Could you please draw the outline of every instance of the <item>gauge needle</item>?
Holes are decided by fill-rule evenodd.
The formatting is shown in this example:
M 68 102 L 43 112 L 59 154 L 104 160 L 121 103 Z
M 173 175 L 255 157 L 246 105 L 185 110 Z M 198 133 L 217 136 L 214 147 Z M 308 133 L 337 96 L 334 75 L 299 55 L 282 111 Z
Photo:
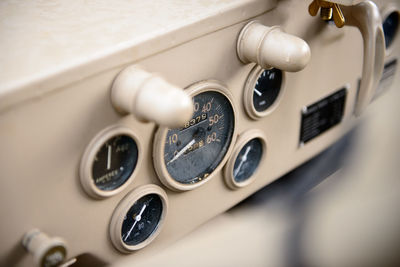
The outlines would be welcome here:
M 111 149 L 112 149 L 111 145 L 108 145 L 108 149 L 107 160 L 107 170 L 109 170 L 111 166 Z
M 195 139 L 192 139 L 189 143 L 176 154 L 167 164 L 167 165 L 175 161 L 176 160 L 183 154 L 195 143 Z
M 146 204 L 144 204 L 141 210 L 138 215 L 136 215 L 134 219 L 135 219 L 135 221 L 130 229 L 124 239 L 125 242 L 130 235 L 132 231 L 137 223 L 137 222 L 141 220 L 141 216 L 143 213 L 146 207 L 147 207 Z
M 245 153 L 241 158 L 241 160 L 238 167 L 237 168 L 234 172 L 234 176 L 236 177 L 236 176 L 239 172 L 239 171 L 243 164 L 247 159 L 247 156 L 251 149 L 251 148 L 249 145 L 246 149 Z
M 258 96 L 262 96 L 262 93 L 255 88 L 254 87 L 254 91 Z

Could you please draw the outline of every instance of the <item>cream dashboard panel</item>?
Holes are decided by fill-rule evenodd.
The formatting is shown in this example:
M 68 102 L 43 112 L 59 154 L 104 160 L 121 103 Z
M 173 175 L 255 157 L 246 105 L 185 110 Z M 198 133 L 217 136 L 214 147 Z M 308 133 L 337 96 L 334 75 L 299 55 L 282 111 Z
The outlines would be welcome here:
M 361 71 L 362 55 L 362 40 L 358 30 L 350 28 L 337 29 L 309 16 L 307 12 L 307 1 L 280 1 L 276 8 L 259 16 L 216 30 L 209 29 L 208 33 L 142 59 L 129 61 L 125 56 L 122 65 L 104 70 L 82 79 L 78 79 L 56 90 L 30 98 L 21 104 L 9 107 L 0 114 L 1 208 L 3 226 L 0 261 L 8 265 L 30 266 L 32 260 L 20 245 L 23 234 L 35 227 L 51 235 L 62 237 L 67 243 L 69 257 L 74 257 L 83 253 L 90 253 L 109 262 L 126 257 L 139 258 L 148 256 L 181 237 L 209 219 L 231 207 L 251 194 L 326 148 L 351 128 L 356 119 L 353 114 L 357 86 Z M 243 188 L 233 190 L 225 183 L 224 168 L 219 168 L 210 180 L 197 188 L 186 192 L 177 192 L 166 187 L 160 182 L 153 161 L 153 147 L 158 126 L 150 122 L 143 122 L 130 115 L 122 115 L 113 108 L 110 98 L 110 89 L 115 78 L 123 69 L 133 63 L 152 73 L 158 73 L 172 84 L 184 88 L 201 81 L 216 81 L 228 89 L 235 112 L 235 139 L 243 133 L 251 129 L 257 129 L 265 138 L 266 152 L 252 182 Z M 296 73 L 285 72 L 282 91 L 272 112 L 256 121 L 248 116 L 245 106 L 244 86 L 255 64 L 243 64 L 238 58 L 236 52 L 236 41 L 241 30 L 250 19 L 255 19 L 268 26 L 280 25 L 289 33 L 304 39 L 311 46 L 312 55 L 311 60 L 305 69 Z M 133 179 L 119 192 L 112 196 L 101 199 L 91 198 L 81 186 L 79 169 L 85 149 L 97 134 L 110 126 L 120 126 L 132 132 L 139 145 L 138 162 Z M 132 190 L 148 184 L 156 184 L 165 190 L 168 200 L 168 212 L 160 233 L 151 244 L 129 256 L 120 252 L 114 247 L 109 234 L 110 221 L 119 202 Z M 338 125 L 304 145 L 300 142 L 301 114 L 303 108 L 332 94 L 345 87 L 347 92 L 342 123 Z

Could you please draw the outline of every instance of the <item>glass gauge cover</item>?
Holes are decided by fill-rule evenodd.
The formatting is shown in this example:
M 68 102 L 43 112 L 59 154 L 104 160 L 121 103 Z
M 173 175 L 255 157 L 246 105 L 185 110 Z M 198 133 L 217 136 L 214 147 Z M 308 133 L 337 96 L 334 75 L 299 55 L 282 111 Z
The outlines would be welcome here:
M 384 21 L 383 23 L 383 27 L 385 42 L 386 48 L 389 48 L 395 39 L 399 29 L 399 21 L 400 13 L 396 11 L 395 11 L 391 13 L 390 13 Z
M 283 74 L 281 70 L 275 68 L 266 70 L 259 68 L 261 67 L 256 66 L 252 71 L 249 76 L 245 86 L 244 95 L 244 105 L 246 110 L 248 114 L 251 118 L 256 119 L 268 115 L 272 107 L 276 102 L 280 94 L 283 81 Z
M 133 132 L 128 128 L 121 126 L 111 126 L 100 132 L 90 143 L 86 149 L 81 161 L 80 172 L 80 178 L 82 186 L 89 195 L 96 198 L 108 197 L 117 193 L 124 189 L 134 177 L 136 167 L 139 161 L 139 144 Z
M 164 184 L 172 189 L 185 190 L 190 190 L 208 180 L 210 176 L 223 162 L 233 142 L 235 124 L 234 109 L 229 99 L 225 90 L 213 89 L 218 87 L 215 85 L 210 87 L 199 87 L 203 90 L 198 90 L 193 92 L 194 112 L 192 119 L 187 122 L 182 128 L 176 129 L 160 129 L 156 136 L 159 141 L 155 141 L 155 162 L 156 170 L 161 180 Z
M 164 190 L 155 185 L 144 185 L 132 191 L 125 196 L 118 205 L 113 214 L 110 224 L 110 232 L 111 240 L 116 248 L 122 252 L 131 252 L 142 248 L 149 244 L 160 232 L 164 222 L 168 207 L 167 204 L 167 196 Z
M 228 186 L 232 189 L 237 189 L 245 186 L 251 183 L 255 178 L 255 174 L 265 156 L 266 150 L 266 140 L 262 131 L 255 129 L 244 132 L 239 137 L 232 156 L 229 160 L 225 167 L 225 180 Z
M 125 216 L 122 225 L 121 230 L 121 234 L 123 242 L 128 245 L 137 245 L 146 240 L 157 228 L 161 218 L 163 210 L 163 206 L 162 201 L 159 195 L 155 194 L 148 194 L 138 199 L 131 207 Z
M 281 70 L 277 69 L 272 69 L 268 70 L 265 70 L 262 72 L 257 80 L 253 90 L 254 91 L 253 96 L 253 104 L 256 110 L 256 111 L 260 112 L 264 111 L 270 107 L 274 103 L 278 96 L 280 91 L 282 80 L 282 74 Z
M 95 185 L 101 190 L 109 191 L 114 190 L 123 184 L 128 180 L 137 164 L 138 156 L 138 149 L 136 143 L 131 136 L 123 135 L 117 135 L 107 140 L 100 148 L 96 154 L 93 163 L 92 174 Z
M 263 148 L 262 141 L 258 138 L 254 138 L 245 144 L 242 148 L 237 156 L 234 164 L 233 173 L 233 178 L 235 182 L 240 183 L 245 181 L 253 175 L 259 164 L 262 157 L 263 152 Z

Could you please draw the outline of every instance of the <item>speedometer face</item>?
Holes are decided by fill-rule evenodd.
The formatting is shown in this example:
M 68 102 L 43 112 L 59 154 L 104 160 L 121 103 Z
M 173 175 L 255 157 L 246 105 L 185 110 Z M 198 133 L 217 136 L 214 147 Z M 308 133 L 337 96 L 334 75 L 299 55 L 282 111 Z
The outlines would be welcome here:
M 160 177 L 162 182 L 172 189 L 187 190 L 192 189 L 206 181 L 215 170 L 219 167 L 226 157 L 228 151 L 231 146 L 233 137 L 235 124 L 234 109 L 225 91 L 211 88 L 193 94 L 194 110 L 194 116 L 182 128 L 176 129 L 161 129 L 157 137 L 164 140 L 156 142 L 158 147 L 155 146 L 156 154 L 161 154 L 161 158 L 156 156 L 156 170 Z

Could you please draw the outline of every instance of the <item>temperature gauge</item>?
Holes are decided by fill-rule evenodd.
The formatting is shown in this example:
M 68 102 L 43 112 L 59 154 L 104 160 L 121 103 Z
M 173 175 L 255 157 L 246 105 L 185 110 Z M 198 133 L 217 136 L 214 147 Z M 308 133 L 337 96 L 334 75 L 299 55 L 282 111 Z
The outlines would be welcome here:
M 113 214 L 110 225 L 110 231 L 111 239 L 115 247 L 122 252 L 129 252 L 143 248 L 147 245 L 160 233 L 167 211 L 167 195 L 161 188 L 155 185 L 145 185 L 134 190 L 127 195 L 118 205 Z
M 227 158 L 234 142 L 235 119 L 234 108 L 230 99 L 230 93 L 226 88 L 218 83 L 210 82 L 203 82 L 194 85 L 187 89 L 188 93 L 193 96 L 194 110 L 194 114 L 192 118 L 180 128 L 172 129 L 164 127 L 160 128 L 156 134 L 154 145 L 154 163 L 156 171 L 160 179 L 167 187 L 177 190 L 190 190 L 196 188 L 210 179 L 223 165 Z
M 278 98 L 281 94 L 281 90 L 283 79 L 283 75 L 281 70 L 273 68 L 268 70 L 262 69 L 257 65 L 251 72 L 247 80 L 244 91 L 244 104 L 246 111 L 250 117 L 254 119 L 258 119 L 269 114 L 273 109 Z
M 135 136 L 130 129 L 118 126 L 114 126 L 104 130 L 97 135 L 88 146 L 82 159 L 80 176 L 83 187 L 88 194 L 94 197 L 105 197 L 113 195 L 119 192 L 125 188 L 133 178 L 139 157 L 139 151 Z
M 250 130 L 240 135 L 231 158 L 229 160 L 225 168 L 225 179 L 228 186 L 232 189 L 237 189 L 245 186 L 252 182 L 255 178 L 255 174 L 266 153 L 266 140 L 264 135 L 261 131 L 257 130 Z

